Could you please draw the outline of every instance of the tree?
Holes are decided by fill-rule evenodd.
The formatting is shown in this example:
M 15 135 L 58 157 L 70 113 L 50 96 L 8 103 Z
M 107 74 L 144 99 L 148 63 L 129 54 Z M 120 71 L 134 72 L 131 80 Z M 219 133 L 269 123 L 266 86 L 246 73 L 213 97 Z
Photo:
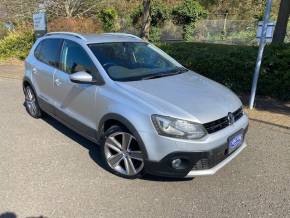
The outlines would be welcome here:
M 12 21 L 21 22 L 25 21 L 28 19 L 32 20 L 32 14 L 40 9 L 45 10 L 50 17 L 78 17 L 94 15 L 96 8 L 99 4 L 101 0 L 0 0 L 0 8 L 5 11 L 7 15 L 7 19 Z
M 286 35 L 288 21 L 290 13 L 290 1 L 288 0 L 281 0 L 279 12 L 276 26 L 274 34 L 272 43 L 283 43 Z
M 18 23 L 27 21 L 32 19 L 32 14 L 39 9 L 41 5 L 39 0 L 1 0 L 0 3 L 0 7 L 2 12 L 0 12 L 6 15 L 4 19 L 4 20 Z
M 151 0 L 143 0 L 143 7 L 142 20 L 142 24 L 140 36 L 143 39 L 148 41 L 149 39 L 149 35 L 151 20 L 150 12 Z
M 107 8 L 100 11 L 99 16 L 103 24 L 103 29 L 108 32 L 115 32 L 119 30 L 120 29 L 120 25 L 118 23 L 118 14 L 115 8 Z
M 207 12 L 204 8 L 198 1 L 188 0 L 184 0 L 184 2 L 183 3 L 178 5 L 174 8 L 172 12 L 175 23 L 180 24 L 183 26 L 184 33 L 183 36 L 185 40 L 192 40 L 193 32 L 195 28 L 195 24 L 198 20 L 207 16 Z
M 74 17 L 78 17 L 92 15 L 90 14 L 95 12 L 94 11 L 100 2 L 100 0 L 51 0 L 47 1 L 43 1 L 47 3 L 45 7 L 49 15 L 53 17 L 69 17 L 67 18 Z

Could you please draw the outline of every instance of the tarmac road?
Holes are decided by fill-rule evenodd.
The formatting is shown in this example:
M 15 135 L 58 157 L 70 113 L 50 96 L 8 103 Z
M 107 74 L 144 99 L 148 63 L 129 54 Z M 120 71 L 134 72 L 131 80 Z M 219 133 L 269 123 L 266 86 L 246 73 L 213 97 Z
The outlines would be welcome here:
M 100 164 L 97 146 L 81 137 L 51 118 L 34 120 L 27 114 L 23 105 L 23 99 L 21 81 L 17 80 L 0 78 L 0 216 L 6 213 L 7 217 L 63 217 L 188 217 L 290 217 L 290 130 L 251 121 L 247 140 L 249 146 L 233 161 L 214 176 L 206 177 L 200 177 L 190 180 L 171 180 L 154 177 L 149 177 L 145 179 L 127 180 L 117 177 L 104 170 Z

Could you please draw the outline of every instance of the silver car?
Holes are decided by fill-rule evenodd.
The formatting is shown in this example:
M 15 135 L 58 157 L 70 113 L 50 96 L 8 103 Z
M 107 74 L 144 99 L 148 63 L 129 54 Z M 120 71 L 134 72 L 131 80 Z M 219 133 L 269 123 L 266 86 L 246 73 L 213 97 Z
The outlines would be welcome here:
M 83 136 L 99 145 L 105 167 L 114 174 L 127 178 L 138 178 L 146 173 L 169 177 L 192 177 L 202 175 L 212 175 L 232 160 L 246 147 L 245 136 L 248 126 L 248 117 L 243 111 L 242 104 L 238 97 L 227 88 L 215 82 L 187 69 L 165 53 L 153 45 L 133 35 L 120 33 L 109 33 L 97 35 L 83 35 L 75 33 L 61 32 L 49 33 L 37 40 L 25 61 L 25 73 L 23 83 L 26 109 L 31 116 L 35 118 L 48 114 Z

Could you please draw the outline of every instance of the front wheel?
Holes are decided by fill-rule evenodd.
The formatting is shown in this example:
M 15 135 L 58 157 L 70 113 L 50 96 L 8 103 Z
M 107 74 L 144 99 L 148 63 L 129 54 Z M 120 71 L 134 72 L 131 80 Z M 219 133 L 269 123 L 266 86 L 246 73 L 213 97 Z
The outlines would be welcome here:
M 133 134 L 129 132 L 126 128 L 119 126 L 112 126 L 105 132 L 104 137 L 101 144 L 102 155 L 105 162 L 105 164 L 109 171 L 119 176 L 130 179 L 134 179 L 139 177 L 143 174 L 144 164 L 144 156 L 142 151 L 136 139 Z

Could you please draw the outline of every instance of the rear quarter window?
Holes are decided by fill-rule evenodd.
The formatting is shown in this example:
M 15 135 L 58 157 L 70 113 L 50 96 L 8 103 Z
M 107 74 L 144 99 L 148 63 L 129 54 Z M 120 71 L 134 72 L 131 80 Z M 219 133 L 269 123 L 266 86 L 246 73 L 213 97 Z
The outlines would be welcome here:
M 59 60 L 60 49 L 62 45 L 62 39 L 43 39 L 38 45 L 35 50 L 34 55 L 38 60 L 49 65 L 54 67 L 59 68 L 60 65 Z

